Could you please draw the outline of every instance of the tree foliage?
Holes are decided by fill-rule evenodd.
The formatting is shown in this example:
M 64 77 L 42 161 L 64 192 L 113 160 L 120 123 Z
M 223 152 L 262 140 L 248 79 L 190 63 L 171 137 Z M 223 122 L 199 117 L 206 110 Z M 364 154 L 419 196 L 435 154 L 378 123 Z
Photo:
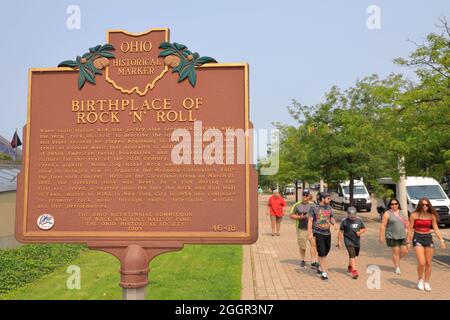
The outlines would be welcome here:
M 450 165 L 450 30 L 446 20 L 442 17 L 440 26 L 441 32 L 429 34 L 423 44 L 417 46 L 408 58 L 400 58 L 393 60 L 397 64 L 414 69 L 418 80 L 412 81 L 398 74 L 392 74 L 382 80 L 376 75 L 372 75 L 357 81 L 353 87 L 343 90 L 334 85 L 326 94 L 320 103 L 308 106 L 294 100 L 287 110 L 298 123 L 297 127 L 275 124 L 281 133 L 280 150 L 280 166 L 278 174 L 269 178 L 280 183 L 300 179 L 312 182 L 321 177 L 328 182 L 333 182 L 364 177 L 372 186 L 376 186 L 376 179 L 384 176 L 399 177 L 399 160 L 404 157 L 404 165 L 407 175 L 422 175 L 449 180 Z

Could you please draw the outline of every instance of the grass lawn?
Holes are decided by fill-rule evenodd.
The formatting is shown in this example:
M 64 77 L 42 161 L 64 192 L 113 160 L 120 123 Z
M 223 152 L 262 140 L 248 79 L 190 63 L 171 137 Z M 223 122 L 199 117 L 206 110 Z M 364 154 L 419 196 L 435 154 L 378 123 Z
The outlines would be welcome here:
M 147 289 L 147 298 L 152 300 L 179 299 L 240 299 L 242 260 L 242 245 L 187 245 L 181 251 L 163 254 L 155 258 L 150 265 L 149 279 L 150 283 Z M 80 257 L 73 261 L 68 265 L 78 265 L 81 270 L 81 290 L 70 290 L 66 288 L 66 282 L 70 274 L 66 273 L 67 266 L 60 268 L 37 281 L 4 295 L 0 295 L 0 299 L 61 299 L 65 300 L 74 299 L 121 299 L 121 289 L 118 284 L 119 280 L 119 261 L 114 257 L 106 253 L 90 250 L 82 253 Z

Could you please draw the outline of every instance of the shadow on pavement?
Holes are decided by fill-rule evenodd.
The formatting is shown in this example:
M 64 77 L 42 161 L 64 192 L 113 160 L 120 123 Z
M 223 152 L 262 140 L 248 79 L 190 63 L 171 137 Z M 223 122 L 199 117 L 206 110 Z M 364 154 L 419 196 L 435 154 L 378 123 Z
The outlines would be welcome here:
M 346 268 L 329 268 L 329 271 L 333 271 L 334 272 L 343 274 L 348 275 L 348 272 Z
M 395 271 L 394 267 L 392 266 L 381 265 L 377 265 L 375 266 L 379 267 L 381 271 L 385 271 L 387 272 L 394 273 Z M 365 267 L 367 268 L 370 266 L 368 265 Z
M 292 259 L 280 260 L 281 263 L 291 264 L 294 265 L 299 266 L 300 262 L 300 258 L 298 259 Z
M 405 288 L 416 289 L 417 286 L 415 282 L 409 280 L 398 278 L 391 278 L 387 280 L 394 285 L 399 285 L 405 287 Z

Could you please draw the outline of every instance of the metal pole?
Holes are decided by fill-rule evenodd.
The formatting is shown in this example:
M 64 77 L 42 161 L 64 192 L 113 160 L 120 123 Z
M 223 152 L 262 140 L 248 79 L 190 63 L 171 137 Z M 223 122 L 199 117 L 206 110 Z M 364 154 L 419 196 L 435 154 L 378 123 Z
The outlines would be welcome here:
M 146 300 L 146 287 L 142 287 L 144 288 L 123 288 L 122 295 L 122 299 L 125 300 Z

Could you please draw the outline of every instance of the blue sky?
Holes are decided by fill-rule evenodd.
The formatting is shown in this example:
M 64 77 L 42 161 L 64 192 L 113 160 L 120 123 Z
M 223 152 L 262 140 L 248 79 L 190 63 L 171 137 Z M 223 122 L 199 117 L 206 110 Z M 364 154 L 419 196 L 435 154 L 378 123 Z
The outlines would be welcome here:
M 154 27 L 168 27 L 171 31 L 171 41 L 181 42 L 203 55 L 211 56 L 222 62 L 248 62 L 250 66 L 251 119 L 257 128 L 270 128 L 273 121 L 294 124 L 286 109 L 293 98 L 305 104 L 315 104 L 333 84 L 345 89 L 359 78 L 375 73 L 383 77 L 392 72 L 401 72 L 412 76 L 411 72 L 392 63 L 392 59 L 406 55 L 415 48 L 407 39 L 421 42 L 429 32 L 435 31 L 439 16 L 446 15 L 450 20 L 450 1 L 437 0 L 431 1 L 340 0 L 292 1 L 241 1 L 232 0 L 222 1 L 132 1 L 55 1 L 9 1 L 2 1 L 0 16 L 2 36 L 0 91 L 0 134 L 9 139 L 17 126 L 20 130 L 26 121 L 27 83 L 27 68 L 32 67 L 53 67 L 63 60 L 72 58 L 94 45 L 106 42 L 106 29 L 125 29 L 132 32 L 141 32 Z M 67 15 L 66 10 L 69 5 L 78 5 L 81 10 L 81 30 L 69 30 L 66 26 Z M 381 30 L 371 30 L 365 25 L 369 15 L 366 11 L 369 5 L 377 5 L 381 11 Z

